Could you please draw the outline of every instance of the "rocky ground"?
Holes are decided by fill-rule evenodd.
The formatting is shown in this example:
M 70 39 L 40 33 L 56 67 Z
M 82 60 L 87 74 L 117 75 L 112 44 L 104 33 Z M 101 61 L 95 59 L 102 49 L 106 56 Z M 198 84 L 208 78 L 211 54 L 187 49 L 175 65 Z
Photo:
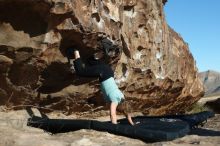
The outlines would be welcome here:
M 207 96 L 202 98 L 198 101 L 198 105 L 199 104 L 203 105 L 209 101 L 214 101 L 220 98 L 220 95 L 215 95 L 217 96 Z
M 115 146 L 120 145 L 125 146 L 129 145 L 134 146 L 150 145 L 154 146 L 179 145 L 202 145 L 220 145 L 220 115 L 217 115 L 213 118 L 209 119 L 207 123 L 202 127 L 198 129 L 193 130 L 190 134 L 184 137 L 177 139 L 173 141 L 153 143 L 145 143 L 142 141 L 121 136 L 117 136 L 106 132 L 99 132 L 92 130 L 81 130 L 74 132 L 65 133 L 61 134 L 51 135 L 39 129 L 26 126 L 27 120 L 29 116 L 25 110 L 19 110 L 21 111 L 0 112 L 0 145 L 3 146 L 64 146 L 109 146 Z M 66 116 L 62 114 L 58 113 L 54 113 L 49 115 L 49 117 L 58 118 L 76 118 L 76 115 Z M 104 120 L 108 119 L 107 117 L 103 117 L 99 120 Z M 36 113 L 36 111 L 33 112 Z

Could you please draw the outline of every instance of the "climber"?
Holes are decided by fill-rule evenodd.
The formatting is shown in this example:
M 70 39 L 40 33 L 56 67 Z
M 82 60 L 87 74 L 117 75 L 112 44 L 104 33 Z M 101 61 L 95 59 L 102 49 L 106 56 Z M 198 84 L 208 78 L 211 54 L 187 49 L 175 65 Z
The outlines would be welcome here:
M 117 124 L 117 117 L 116 110 L 118 106 L 118 110 L 124 114 L 128 120 L 128 122 L 132 125 L 134 125 L 130 114 L 131 112 L 131 108 L 127 100 L 126 102 L 123 94 L 119 89 L 115 82 L 114 77 L 114 73 L 110 66 L 106 64 L 105 64 L 99 60 L 104 54 L 102 53 L 96 53 L 92 58 L 92 60 L 90 57 L 90 65 L 87 65 L 83 64 L 82 59 L 81 61 L 79 50 L 78 51 L 75 47 L 71 47 L 67 49 L 67 57 L 73 59 L 73 60 L 75 71 L 78 76 L 87 77 L 98 77 L 101 85 L 101 90 L 104 96 L 105 101 L 110 104 L 110 117 L 111 121 L 113 124 Z

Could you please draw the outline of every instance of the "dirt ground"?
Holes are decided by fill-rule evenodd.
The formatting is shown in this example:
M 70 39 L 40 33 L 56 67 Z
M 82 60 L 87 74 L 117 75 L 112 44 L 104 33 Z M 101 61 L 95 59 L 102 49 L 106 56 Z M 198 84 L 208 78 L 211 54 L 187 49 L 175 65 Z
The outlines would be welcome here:
M 164 142 L 150 143 L 146 143 L 140 140 L 128 138 L 127 137 L 119 136 L 114 135 L 107 132 L 100 132 L 92 130 L 81 130 L 73 132 L 51 135 L 43 130 L 26 126 L 27 120 L 29 116 L 25 110 L 19 110 L 21 111 L 0 112 L 0 146 L 61 146 L 145 146 L 143 145 L 150 146 L 170 146 L 181 145 L 186 146 L 190 145 L 207 146 L 214 146 L 220 145 L 220 115 L 216 115 L 215 117 L 208 120 L 204 126 L 194 130 L 189 134 L 181 138 L 172 141 Z M 61 114 L 55 113 L 57 114 L 51 114 L 50 117 L 65 118 L 76 118 L 75 115 L 67 116 Z M 101 117 L 100 120 L 107 120 L 109 117 Z

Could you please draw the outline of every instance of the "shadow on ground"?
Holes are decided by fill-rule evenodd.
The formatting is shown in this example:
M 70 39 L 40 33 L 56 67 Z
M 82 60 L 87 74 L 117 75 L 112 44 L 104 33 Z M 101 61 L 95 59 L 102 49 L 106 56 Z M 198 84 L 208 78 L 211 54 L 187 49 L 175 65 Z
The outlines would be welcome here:
M 206 136 L 220 136 L 220 131 L 209 130 L 207 129 L 197 128 L 195 129 L 194 129 L 188 134 L 191 135 Z

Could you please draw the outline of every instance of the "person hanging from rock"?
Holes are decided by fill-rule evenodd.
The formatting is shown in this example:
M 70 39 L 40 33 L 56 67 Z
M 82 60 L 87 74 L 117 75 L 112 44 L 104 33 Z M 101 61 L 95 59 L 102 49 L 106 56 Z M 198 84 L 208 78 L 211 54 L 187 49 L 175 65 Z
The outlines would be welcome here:
M 85 65 L 80 57 L 80 54 L 78 49 L 73 46 L 74 47 L 71 47 L 67 48 L 67 56 L 68 58 L 72 58 L 73 62 L 73 66 L 75 70 L 76 75 L 83 77 L 95 77 L 99 78 L 102 93 L 103 93 L 105 101 L 109 103 L 110 113 L 110 117 L 111 121 L 113 124 L 117 124 L 117 118 L 116 109 L 124 114 L 128 120 L 128 121 L 131 125 L 135 125 L 134 124 L 131 117 L 131 107 L 128 101 L 126 101 L 123 94 L 118 87 L 114 79 L 114 73 L 111 67 L 103 62 L 99 61 L 104 55 L 103 53 L 97 53 L 93 55 L 92 60 L 90 57 L 89 65 Z M 105 56 L 106 55 L 109 55 L 110 50 L 113 45 L 112 45 L 110 40 L 106 39 L 105 39 L 101 41 L 102 46 L 104 49 Z

